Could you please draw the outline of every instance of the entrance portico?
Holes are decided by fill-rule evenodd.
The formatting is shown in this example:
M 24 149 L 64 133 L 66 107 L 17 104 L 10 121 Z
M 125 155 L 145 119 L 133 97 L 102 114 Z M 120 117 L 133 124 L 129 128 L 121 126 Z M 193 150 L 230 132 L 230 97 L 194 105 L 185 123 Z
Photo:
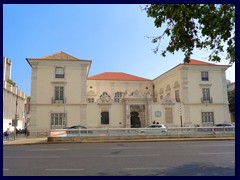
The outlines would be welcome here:
M 133 127 L 131 128 L 145 127 L 146 125 L 151 123 L 152 119 L 151 113 L 152 113 L 151 107 L 150 105 L 152 102 L 152 97 L 148 94 L 141 95 L 138 90 L 136 90 L 130 94 L 126 93 L 123 99 L 123 100 L 125 104 L 125 119 L 124 126 L 127 128 Z

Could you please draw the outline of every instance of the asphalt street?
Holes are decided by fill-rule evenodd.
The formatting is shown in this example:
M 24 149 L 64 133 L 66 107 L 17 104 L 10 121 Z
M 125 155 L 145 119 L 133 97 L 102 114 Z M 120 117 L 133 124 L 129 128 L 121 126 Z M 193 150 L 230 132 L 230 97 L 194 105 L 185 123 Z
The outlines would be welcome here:
M 3 175 L 6 176 L 235 176 L 235 140 L 225 140 L 223 141 L 194 141 L 172 142 L 140 142 L 118 143 L 79 143 L 57 144 L 16 145 L 3 147 Z

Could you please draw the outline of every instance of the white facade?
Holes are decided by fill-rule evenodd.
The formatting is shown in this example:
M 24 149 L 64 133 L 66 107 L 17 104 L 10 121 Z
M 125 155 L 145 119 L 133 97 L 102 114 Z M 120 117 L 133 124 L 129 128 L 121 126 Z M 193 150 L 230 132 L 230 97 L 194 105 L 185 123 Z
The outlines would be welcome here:
M 207 126 L 230 121 L 228 106 L 227 91 L 225 72 L 229 66 L 220 65 L 216 65 L 195 60 L 191 60 L 190 64 L 180 64 L 163 74 L 153 80 L 143 78 L 123 73 L 104 73 L 90 77 L 88 77 L 88 72 L 91 64 L 91 60 L 81 60 L 62 52 L 39 58 L 26 58 L 32 68 L 31 110 L 30 131 L 42 131 L 46 132 L 53 129 L 76 125 L 84 125 L 90 128 L 113 127 L 143 127 L 154 122 L 154 121 L 168 126 Z
M 3 131 L 6 131 L 8 127 L 13 132 L 14 128 L 12 125 L 12 119 L 15 119 L 15 114 L 19 114 L 18 126 L 15 128 L 20 129 L 24 129 L 25 120 L 24 111 L 24 107 L 27 97 L 27 95 L 21 91 L 16 87 L 7 82 L 11 77 L 11 69 L 12 63 L 10 59 L 4 57 L 3 60 Z

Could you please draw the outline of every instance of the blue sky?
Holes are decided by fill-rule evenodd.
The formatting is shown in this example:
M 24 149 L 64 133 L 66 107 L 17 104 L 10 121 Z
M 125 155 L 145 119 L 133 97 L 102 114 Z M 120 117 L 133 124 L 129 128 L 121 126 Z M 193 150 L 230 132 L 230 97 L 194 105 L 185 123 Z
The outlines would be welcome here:
M 151 40 L 145 36 L 156 36 L 162 33 L 162 29 L 155 28 L 153 19 L 147 17 L 146 12 L 141 11 L 140 5 L 136 4 L 108 5 L 109 4 L 92 5 L 82 4 L 78 5 L 36 4 L 31 5 L 23 4 L 14 5 L 6 3 L 3 7 L 3 56 L 12 60 L 12 80 L 16 82 L 18 88 L 30 96 L 31 90 L 31 68 L 25 58 L 31 58 L 40 57 L 62 51 L 80 59 L 92 60 L 89 76 L 104 72 L 123 72 L 146 78 L 153 79 L 182 62 L 184 57 L 183 52 L 178 52 L 174 54 L 169 54 L 164 58 L 159 54 L 154 54 L 152 50 L 156 45 L 151 43 Z M 209 52 L 195 50 L 191 58 L 201 60 L 207 62 Z M 231 82 L 235 82 L 235 63 L 233 66 L 227 70 L 226 76 Z M 168 42 L 166 38 L 161 44 L 161 49 L 165 49 Z M 228 64 L 228 61 L 223 59 L 220 64 Z

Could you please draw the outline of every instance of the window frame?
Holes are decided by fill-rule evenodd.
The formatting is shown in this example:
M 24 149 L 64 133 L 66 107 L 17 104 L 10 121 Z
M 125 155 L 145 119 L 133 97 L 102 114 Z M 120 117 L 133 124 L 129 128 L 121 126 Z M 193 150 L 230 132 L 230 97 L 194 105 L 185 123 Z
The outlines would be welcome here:
M 50 123 L 51 129 L 63 128 L 66 127 L 66 114 L 64 113 L 51 113 L 51 119 Z
M 114 101 L 116 103 L 120 103 L 123 97 L 123 92 L 115 92 Z
M 175 98 L 176 102 L 180 102 L 180 91 L 179 90 L 175 90 Z
M 55 102 L 57 100 L 62 100 L 64 103 L 64 86 L 55 86 L 54 89 L 54 98 Z
M 202 88 L 202 97 L 203 101 L 211 101 L 210 92 L 210 88 Z
M 209 72 L 207 71 L 202 71 L 201 74 L 201 80 L 204 81 L 209 81 Z
M 202 112 L 202 125 L 205 126 L 209 126 L 214 125 L 214 112 Z
M 64 72 L 64 68 L 62 67 L 55 67 L 55 78 L 64 78 L 65 76 Z

